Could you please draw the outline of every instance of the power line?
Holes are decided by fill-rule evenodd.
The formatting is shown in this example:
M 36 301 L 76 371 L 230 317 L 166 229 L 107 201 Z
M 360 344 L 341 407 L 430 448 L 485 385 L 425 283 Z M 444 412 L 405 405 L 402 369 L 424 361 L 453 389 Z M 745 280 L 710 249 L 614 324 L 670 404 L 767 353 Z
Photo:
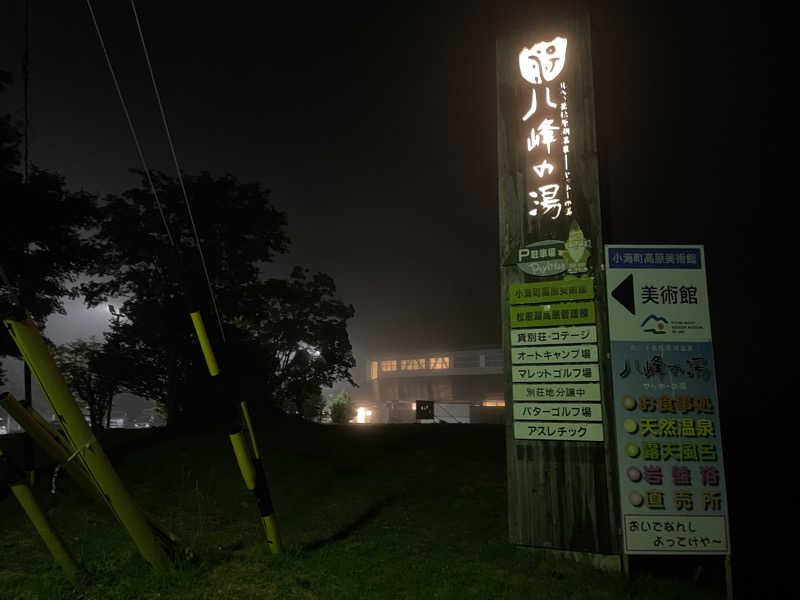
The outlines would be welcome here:
M 86 0 L 87 6 L 104 55 L 127 122 L 141 163 L 156 204 L 170 244 L 175 249 L 176 245 L 171 233 L 164 211 L 153 182 L 137 135 L 114 68 L 97 20 L 92 5 L 91 0 Z
M 29 166 L 30 162 L 29 157 L 29 60 L 30 26 L 30 11 L 29 0 L 25 1 L 25 15 L 24 24 L 25 32 L 22 68 L 23 81 L 24 127 L 24 147 L 23 182 L 27 185 L 29 176 Z
M 143 33 L 139 17 L 135 5 L 135 0 L 130 0 L 150 77 L 161 116 L 164 129 L 166 134 L 181 190 L 183 195 L 186 207 L 208 288 L 219 329 L 223 342 L 226 340 L 220 314 L 216 300 L 196 226 L 187 192 L 185 188 L 181 171 L 172 139 L 152 66 Z
M 241 430 L 229 436 L 233 446 L 246 486 L 254 492 L 271 552 L 276 553 L 281 552 L 281 546 L 274 509 L 250 417 L 248 413 L 246 401 L 242 400 L 235 409 L 241 423 Z M 192 213 L 189 199 L 184 186 L 182 176 L 155 78 L 134 0 L 130 0 L 153 87 L 160 111 L 165 132 L 167 137 L 195 239 L 223 343 L 226 342 L 220 314 L 207 268 L 199 237 Z M 212 376 L 220 373 L 208 342 L 199 313 L 192 314 L 199 340 L 204 352 Z

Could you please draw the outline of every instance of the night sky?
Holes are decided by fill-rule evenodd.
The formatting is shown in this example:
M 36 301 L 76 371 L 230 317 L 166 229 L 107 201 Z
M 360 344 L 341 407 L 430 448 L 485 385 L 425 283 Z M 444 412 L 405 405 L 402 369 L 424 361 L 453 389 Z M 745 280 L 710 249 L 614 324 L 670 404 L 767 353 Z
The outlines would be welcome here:
M 288 215 L 292 251 L 269 268 L 268 276 L 285 276 L 295 263 L 333 275 L 341 298 L 357 310 L 348 330 L 358 364 L 353 377 L 361 382 L 367 357 L 377 353 L 501 344 L 496 174 L 495 39 L 512 27 L 541 18 L 540 2 L 420 2 L 281 6 L 266 3 L 136 2 L 181 166 L 188 173 L 234 174 L 242 182 L 258 181 L 271 190 L 273 203 Z M 755 254 L 741 239 L 768 191 L 759 183 L 768 141 L 762 133 L 764 114 L 752 110 L 754 94 L 769 104 L 768 58 L 751 43 L 761 34 L 758 7 L 736 13 L 724 2 L 617 2 L 591 3 L 601 190 L 606 207 L 606 243 L 700 243 L 706 245 L 721 403 L 731 415 L 749 412 L 741 392 L 753 386 L 740 345 L 758 353 L 757 325 L 739 314 L 755 295 L 745 284 L 754 273 Z M 126 169 L 140 165 L 84 1 L 31 4 L 30 97 L 32 163 L 65 174 L 68 187 L 102 194 L 119 192 L 139 182 Z M 151 168 L 174 175 L 129 3 L 97 2 L 95 9 Z M 14 72 L 16 84 L 0 98 L 0 112 L 22 117 L 23 1 L 4 2 L 0 19 L 0 68 Z M 106 317 L 101 309 L 88 313 L 77 309 L 66 319 L 54 317 L 46 331 L 58 342 L 99 332 Z

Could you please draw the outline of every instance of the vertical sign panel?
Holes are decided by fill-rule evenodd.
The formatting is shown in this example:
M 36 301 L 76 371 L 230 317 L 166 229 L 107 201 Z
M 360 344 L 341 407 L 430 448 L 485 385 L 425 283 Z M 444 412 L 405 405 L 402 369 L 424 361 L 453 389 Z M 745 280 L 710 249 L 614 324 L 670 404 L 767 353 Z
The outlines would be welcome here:
M 572 177 L 571 146 L 574 124 L 571 119 L 567 75 L 569 71 L 568 61 L 573 54 L 568 51 L 568 38 L 562 35 L 556 35 L 523 47 L 517 56 L 523 97 L 518 118 L 522 137 L 519 148 L 521 154 L 524 179 L 525 245 L 518 250 L 518 266 L 523 272 L 539 277 L 563 275 L 582 275 L 591 269 L 587 264 L 592 241 L 584 235 L 588 222 L 588 212 Z
M 607 282 L 614 393 L 613 409 L 617 435 L 620 497 L 624 547 L 626 554 L 727 554 L 729 550 L 726 490 L 721 443 L 715 368 L 712 346 L 703 246 L 651 246 L 606 245 Z
M 497 42 L 497 129 L 499 224 L 506 413 L 509 537 L 514 544 L 600 554 L 616 554 L 619 548 L 616 485 L 610 448 L 608 342 L 605 317 L 605 286 L 600 253 L 602 246 L 588 12 L 572 2 L 558 5 L 549 15 L 542 13 L 530 29 L 520 30 Z
M 590 252 L 592 240 L 585 238 L 581 220 L 585 227 L 588 214 L 573 187 L 570 159 L 572 128 L 568 95 L 569 42 L 565 35 L 556 34 L 523 46 L 517 53 L 517 82 L 521 95 L 516 116 L 520 139 L 515 140 L 523 169 L 524 196 L 522 206 L 524 229 L 517 255 L 517 267 L 524 274 L 540 281 L 512 284 L 509 290 L 512 380 L 514 385 L 599 385 L 600 373 L 596 333 L 595 280 L 591 275 Z M 550 400 L 513 401 L 513 438 L 567 442 L 603 442 L 601 397 L 589 401 L 599 404 L 594 409 L 578 404 L 558 408 L 540 403 Z M 537 338 L 557 338 L 550 344 L 530 348 L 525 333 Z M 593 341 L 581 344 L 580 336 L 591 332 Z M 561 423 L 552 417 L 562 415 Z
M 557 400 L 577 400 L 565 397 L 567 385 L 599 385 L 600 378 L 599 359 L 595 325 L 587 325 L 595 322 L 594 288 L 592 277 L 570 277 L 554 281 L 517 284 L 510 285 L 509 298 L 510 309 L 512 381 L 515 387 L 561 386 L 563 391 L 560 396 L 517 399 L 513 397 L 514 438 L 531 440 L 599 442 L 604 440 L 602 421 L 601 396 L 581 398 L 585 401 L 553 404 Z M 513 329 L 524 325 L 559 325 L 555 326 Z

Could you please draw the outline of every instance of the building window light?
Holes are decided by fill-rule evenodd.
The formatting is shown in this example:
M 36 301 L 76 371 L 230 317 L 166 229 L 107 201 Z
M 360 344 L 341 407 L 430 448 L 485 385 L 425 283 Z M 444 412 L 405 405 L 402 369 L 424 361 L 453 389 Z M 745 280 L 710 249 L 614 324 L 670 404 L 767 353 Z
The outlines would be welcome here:
M 450 356 L 444 357 L 431 357 L 429 360 L 429 368 L 433 370 L 447 369 L 450 368 Z
M 486 401 L 482 402 L 483 406 L 492 407 L 501 407 L 505 406 L 505 401 L 503 400 L 489 400 L 491 401 Z
M 426 359 L 422 358 L 420 359 L 408 359 L 400 361 L 400 370 L 424 370 L 426 367 Z
M 381 372 L 393 371 L 397 371 L 397 360 L 386 360 L 381 362 Z
M 371 361 L 370 366 L 370 379 L 374 380 L 378 378 L 378 362 L 376 361 Z

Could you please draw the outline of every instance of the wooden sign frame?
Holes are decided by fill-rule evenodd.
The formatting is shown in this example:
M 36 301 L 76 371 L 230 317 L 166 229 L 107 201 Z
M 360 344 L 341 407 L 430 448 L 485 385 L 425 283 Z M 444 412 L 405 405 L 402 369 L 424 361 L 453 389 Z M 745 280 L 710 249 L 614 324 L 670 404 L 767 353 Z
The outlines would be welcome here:
M 509 538 L 514 544 L 552 551 L 589 561 L 598 566 L 618 572 L 622 569 L 613 424 L 610 418 L 610 369 L 605 280 L 602 267 L 603 251 L 589 15 L 585 10 L 577 11 L 568 3 L 569 11 L 496 41 L 498 182 L 502 330 L 504 354 Z M 573 277 L 590 277 L 593 281 L 602 412 L 602 441 L 578 441 L 562 439 L 516 439 L 515 434 L 512 345 L 511 332 L 512 285 L 561 280 L 570 274 L 541 275 L 547 269 L 527 273 L 519 266 L 521 254 L 531 256 L 536 248 L 548 246 L 567 235 L 567 223 L 577 221 L 590 244 L 584 271 Z M 541 214 L 534 224 L 532 217 L 529 153 L 532 123 L 521 118 L 531 107 L 531 84 L 521 76 L 520 52 L 536 43 L 558 37 L 566 37 L 567 45 L 564 75 L 569 102 L 569 169 L 572 213 L 557 225 L 548 224 L 556 213 Z

